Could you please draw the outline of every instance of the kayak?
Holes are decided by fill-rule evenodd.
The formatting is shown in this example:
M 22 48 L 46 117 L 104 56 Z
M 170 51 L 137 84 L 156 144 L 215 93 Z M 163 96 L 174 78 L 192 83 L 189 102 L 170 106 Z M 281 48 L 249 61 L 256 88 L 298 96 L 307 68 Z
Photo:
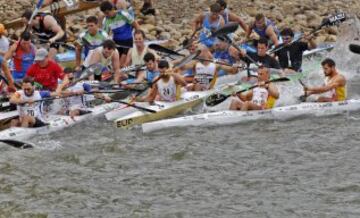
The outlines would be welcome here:
M 142 132 L 147 133 L 167 128 L 182 127 L 202 127 L 226 125 L 230 125 L 262 120 L 279 120 L 281 121 L 293 119 L 305 116 L 308 117 L 314 117 L 327 116 L 347 113 L 360 110 L 360 99 L 345 100 L 347 101 L 319 103 L 315 102 L 303 103 L 289 106 L 285 106 L 266 110 L 252 111 L 232 111 L 228 110 L 201 114 L 181 117 L 146 123 L 142 124 Z
M 230 89 L 232 90 L 233 86 L 224 85 L 229 83 L 234 84 L 234 81 L 238 81 L 243 75 L 239 73 L 238 74 L 230 75 L 226 75 L 218 78 L 215 84 L 215 89 L 210 92 L 206 92 L 207 95 L 211 94 L 211 93 L 223 91 Z M 118 119 L 122 117 L 130 114 L 137 111 L 138 110 L 132 107 L 122 105 L 118 108 L 105 114 L 106 119 L 110 121 L 112 121 Z M 141 106 L 149 106 L 148 104 L 141 102 L 139 102 L 135 104 Z M 188 96 L 187 92 L 186 92 L 182 94 Z M 197 92 L 193 94 L 197 95 Z M 189 97 L 184 97 L 187 98 Z M 183 102 L 184 103 L 187 101 Z
M 0 132 L 0 139 L 26 139 L 34 136 L 47 134 L 67 128 L 76 124 L 93 118 L 103 114 L 106 112 L 111 110 L 117 107 L 119 103 L 114 102 L 105 104 L 86 109 L 87 113 L 83 115 L 74 117 L 74 120 L 70 116 L 58 115 L 50 115 L 46 116 L 44 120 L 47 124 L 47 125 L 40 127 L 34 128 L 12 127 L 4 130 Z
M 153 113 L 142 110 L 136 109 L 128 114 L 119 118 L 115 120 L 116 127 L 128 129 L 136 125 L 139 125 L 143 123 L 162 119 L 176 115 L 192 108 L 202 103 L 203 99 L 210 94 L 214 93 L 213 89 L 208 91 L 188 92 L 183 93 L 181 100 L 173 102 L 167 102 L 155 101 L 154 105 L 149 105 L 149 103 L 135 104 L 156 111 L 156 113 Z

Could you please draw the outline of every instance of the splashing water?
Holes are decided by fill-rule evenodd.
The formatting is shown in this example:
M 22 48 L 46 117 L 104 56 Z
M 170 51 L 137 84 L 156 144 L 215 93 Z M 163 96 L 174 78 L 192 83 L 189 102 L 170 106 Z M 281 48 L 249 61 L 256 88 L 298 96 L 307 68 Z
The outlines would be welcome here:
M 353 16 L 344 23 L 339 27 L 339 33 L 335 47 L 327 56 L 328 57 L 334 59 L 337 65 L 337 67 L 344 75 L 348 80 L 356 80 L 360 78 L 360 66 L 359 59 L 360 61 L 360 56 L 349 51 L 349 44 L 360 44 L 360 22 L 356 16 Z

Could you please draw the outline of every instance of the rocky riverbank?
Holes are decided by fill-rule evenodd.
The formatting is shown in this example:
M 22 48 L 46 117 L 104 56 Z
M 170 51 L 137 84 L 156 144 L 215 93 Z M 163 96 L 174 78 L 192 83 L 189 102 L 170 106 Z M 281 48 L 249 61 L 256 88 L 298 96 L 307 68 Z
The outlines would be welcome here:
M 324 17 L 337 11 L 343 11 L 349 14 L 360 17 L 360 1 L 356 0 L 302 0 L 290 1 L 268 0 L 228 0 L 229 8 L 234 12 L 242 17 L 246 23 L 250 23 L 257 12 L 262 12 L 276 22 L 280 29 L 287 26 L 292 28 L 296 31 L 303 32 L 310 31 L 319 25 Z M 205 0 L 175 0 L 171 1 L 165 0 L 157 0 L 155 6 L 158 11 L 156 16 L 143 16 L 139 13 L 142 4 L 140 0 L 135 0 L 136 5 L 137 17 L 142 24 L 142 28 L 146 33 L 147 37 L 151 40 L 158 38 L 163 39 L 171 39 L 169 46 L 174 47 L 192 33 L 190 23 L 196 15 L 206 10 L 213 1 Z M 20 0 L 8 1 L 0 0 L 0 22 L 4 23 L 9 20 L 19 17 L 23 10 L 30 7 L 34 1 L 24 0 Z M 97 10 L 79 14 L 75 16 L 69 16 L 67 19 L 69 35 L 76 36 L 78 32 L 83 30 L 85 17 L 91 14 L 101 13 Z M 336 41 L 338 32 L 337 26 L 321 30 L 317 35 L 317 42 L 332 41 Z M 241 38 L 244 34 L 240 28 L 236 34 L 235 39 Z

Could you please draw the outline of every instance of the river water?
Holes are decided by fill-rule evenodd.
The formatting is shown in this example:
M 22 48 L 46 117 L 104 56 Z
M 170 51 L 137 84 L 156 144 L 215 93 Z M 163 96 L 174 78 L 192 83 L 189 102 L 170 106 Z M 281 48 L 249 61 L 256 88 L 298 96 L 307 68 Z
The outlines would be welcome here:
M 30 150 L 18 150 L 4 145 L 0 145 L 0 217 L 162 217 L 166 218 L 205 217 L 339 217 L 360 217 L 360 160 L 359 133 L 360 113 L 322 118 L 306 118 L 283 122 L 268 121 L 221 127 L 205 128 L 170 129 L 144 136 L 139 129 L 127 131 L 116 129 L 103 118 L 92 120 L 57 133 L 30 139 L 40 147 Z M 360 92 L 359 80 L 353 79 L 349 87 L 350 96 L 357 97 Z

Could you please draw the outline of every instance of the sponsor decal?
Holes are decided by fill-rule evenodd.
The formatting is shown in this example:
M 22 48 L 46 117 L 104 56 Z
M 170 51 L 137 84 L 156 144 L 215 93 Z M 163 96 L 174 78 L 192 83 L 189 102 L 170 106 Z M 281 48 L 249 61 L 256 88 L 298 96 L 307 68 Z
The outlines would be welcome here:
M 133 123 L 133 119 L 125 119 L 127 120 L 123 120 L 117 121 L 117 127 L 119 128 L 126 127 L 132 124 Z

